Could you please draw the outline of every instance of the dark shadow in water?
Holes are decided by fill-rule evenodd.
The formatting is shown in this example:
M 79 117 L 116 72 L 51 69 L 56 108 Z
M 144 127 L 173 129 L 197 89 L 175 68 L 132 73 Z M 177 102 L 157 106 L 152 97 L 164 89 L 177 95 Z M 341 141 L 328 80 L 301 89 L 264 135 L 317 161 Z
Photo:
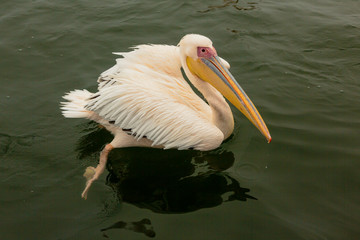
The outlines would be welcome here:
M 106 228 L 100 230 L 103 232 L 103 236 L 107 238 L 110 238 L 106 235 L 105 231 L 112 229 L 123 229 L 145 234 L 145 236 L 150 237 L 152 238 L 156 236 L 156 233 L 155 233 L 151 224 L 151 222 L 149 219 L 145 218 L 137 222 L 132 222 L 128 223 L 123 221 L 116 222 L 116 223 Z
M 113 138 L 113 136 L 104 128 L 100 125 L 94 122 L 87 122 L 89 123 L 82 124 L 79 126 L 84 134 L 78 141 L 76 148 L 76 150 L 78 153 L 78 158 L 80 159 L 84 159 L 84 158 L 96 155 L 97 159 L 99 156 L 99 154 L 102 149 L 106 144 L 111 142 Z
M 254 10 L 256 7 L 257 2 L 249 2 L 243 3 L 246 5 L 244 6 L 243 6 L 239 4 L 239 0 L 223 0 L 223 4 L 219 5 L 212 5 L 208 6 L 208 8 L 204 10 L 198 11 L 200 13 L 205 13 L 219 9 L 225 8 L 228 7 L 232 7 L 238 10 L 243 11 L 250 10 Z
M 126 202 L 141 208 L 149 209 L 154 212 L 166 214 L 183 213 L 195 211 L 199 209 L 214 207 L 228 201 L 244 201 L 257 198 L 248 195 L 249 189 L 240 187 L 239 182 L 223 171 L 233 166 L 234 160 L 234 154 L 220 148 L 216 150 L 207 152 L 193 151 L 166 150 L 146 148 L 125 148 L 123 149 L 115 149 L 110 152 L 107 167 L 109 173 L 107 177 L 107 185 L 113 189 L 120 201 Z M 112 139 L 112 134 L 92 123 L 86 126 L 85 134 L 79 141 L 77 148 L 80 158 L 98 155 L 102 147 Z M 155 234 L 154 230 L 143 225 L 148 221 L 146 219 L 138 222 L 128 223 L 120 221 L 103 230 L 119 228 L 141 232 L 150 237 L 150 230 Z

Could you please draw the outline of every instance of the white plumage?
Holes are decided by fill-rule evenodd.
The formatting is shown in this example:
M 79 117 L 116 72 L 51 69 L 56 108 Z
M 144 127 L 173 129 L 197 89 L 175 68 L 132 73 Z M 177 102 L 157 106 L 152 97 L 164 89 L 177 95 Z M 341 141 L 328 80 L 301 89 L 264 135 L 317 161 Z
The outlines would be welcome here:
M 216 61 L 217 54 L 209 39 L 200 35 L 191 34 L 184 37 L 177 46 L 161 45 L 139 45 L 130 52 L 122 53 L 114 53 L 123 56 L 116 60 L 116 65 L 102 73 L 98 80 L 98 92 L 92 94 L 86 90 L 74 90 L 63 97 L 68 102 L 62 102 L 63 116 L 70 118 L 87 118 L 98 122 L 114 134 L 114 139 L 101 153 L 100 162 L 97 168 L 89 167 L 86 172 L 93 172 L 88 178 L 87 185 L 82 196 L 86 199 L 87 192 L 92 182 L 97 179 L 104 169 L 108 153 L 112 148 L 137 146 L 154 147 L 167 149 L 172 148 L 183 149 L 210 150 L 219 146 L 223 140 L 229 136 L 233 129 L 233 118 L 230 108 L 222 96 L 212 85 L 211 81 L 206 81 L 189 68 L 190 66 L 187 62 L 189 57 L 196 60 L 205 59 Z M 195 93 L 182 75 L 181 66 L 191 82 L 203 95 L 207 99 L 208 104 L 199 97 Z M 224 68 L 229 68 L 229 64 L 221 58 L 217 58 L 220 64 L 217 68 L 221 74 L 226 75 Z

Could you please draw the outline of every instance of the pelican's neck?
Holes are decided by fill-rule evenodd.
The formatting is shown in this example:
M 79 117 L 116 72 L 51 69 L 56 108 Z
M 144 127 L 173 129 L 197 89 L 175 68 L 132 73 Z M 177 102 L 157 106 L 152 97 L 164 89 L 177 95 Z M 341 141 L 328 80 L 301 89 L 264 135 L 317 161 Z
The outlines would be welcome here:
M 184 60 L 182 60 L 182 66 L 186 75 L 190 81 L 199 91 L 204 97 L 208 103 L 211 109 L 212 113 L 212 118 L 211 120 L 213 124 L 221 130 L 224 135 L 224 139 L 229 137 L 233 131 L 234 127 L 234 121 L 232 112 L 228 104 L 220 92 L 218 91 L 211 85 L 207 82 L 202 80 L 196 76 L 191 73 L 186 64 Z

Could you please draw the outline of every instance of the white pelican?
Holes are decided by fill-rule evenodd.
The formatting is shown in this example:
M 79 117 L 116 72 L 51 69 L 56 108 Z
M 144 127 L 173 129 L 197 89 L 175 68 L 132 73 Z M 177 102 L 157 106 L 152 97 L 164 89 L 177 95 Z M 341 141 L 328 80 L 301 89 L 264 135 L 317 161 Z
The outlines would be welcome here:
M 86 199 L 89 188 L 105 169 L 108 155 L 113 148 L 132 147 L 146 147 L 188 149 L 192 149 L 204 151 L 215 149 L 232 133 L 234 126 L 233 114 L 223 95 L 252 122 L 266 138 L 270 143 L 271 137 L 266 125 L 256 108 L 228 70 L 230 66 L 225 60 L 219 57 L 209 38 L 195 34 L 188 34 L 182 38 L 177 46 L 163 45 L 138 45 L 133 51 L 124 53 L 114 53 L 123 56 L 116 60 L 116 65 L 102 73 L 98 79 L 98 89 L 97 93 L 91 93 L 86 90 L 75 90 L 68 93 L 63 97 L 68 102 L 62 102 L 62 114 L 69 118 L 87 118 L 97 122 L 102 125 L 114 135 L 112 142 L 106 145 L 100 155 L 99 163 L 96 168 L 92 167 L 87 168 L 84 175 L 87 179 L 85 188 L 81 196 Z M 181 67 L 193 86 L 198 89 L 205 99 L 207 103 L 197 96 L 182 75 Z

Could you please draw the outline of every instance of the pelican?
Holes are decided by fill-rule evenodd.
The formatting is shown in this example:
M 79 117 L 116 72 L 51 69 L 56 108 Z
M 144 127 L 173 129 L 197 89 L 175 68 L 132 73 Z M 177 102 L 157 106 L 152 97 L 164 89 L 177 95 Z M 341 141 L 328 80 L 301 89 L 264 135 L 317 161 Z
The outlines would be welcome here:
M 134 47 L 132 51 L 123 53 L 114 53 L 123 57 L 116 59 L 115 65 L 101 74 L 98 80 L 98 90 L 95 94 L 85 90 L 74 90 L 62 97 L 67 101 L 61 103 L 62 115 L 68 118 L 86 118 L 99 123 L 114 135 L 113 140 L 104 147 L 100 154 L 100 159 L 96 168 L 88 167 L 83 175 L 88 179 L 82 196 L 85 200 L 92 183 L 101 175 L 105 168 L 109 152 L 114 148 L 133 147 L 175 148 L 180 150 L 191 149 L 206 151 L 219 147 L 222 142 L 230 136 L 234 128 L 234 121 L 232 112 L 224 97 L 246 116 L 264 136 L 270 143 L 271 137 L 267 127 L 255 106 L 228 70 L 230 66 L 228 62 L 218 56 L 211 40 L 204 36 L 196 34 L 188 34 L 183 37 L 177 46 L 165 45 L 141 45 Z M 190 83 L 205 97 L 206 102 L 194 92 L 182 75 L 181 67 Z

